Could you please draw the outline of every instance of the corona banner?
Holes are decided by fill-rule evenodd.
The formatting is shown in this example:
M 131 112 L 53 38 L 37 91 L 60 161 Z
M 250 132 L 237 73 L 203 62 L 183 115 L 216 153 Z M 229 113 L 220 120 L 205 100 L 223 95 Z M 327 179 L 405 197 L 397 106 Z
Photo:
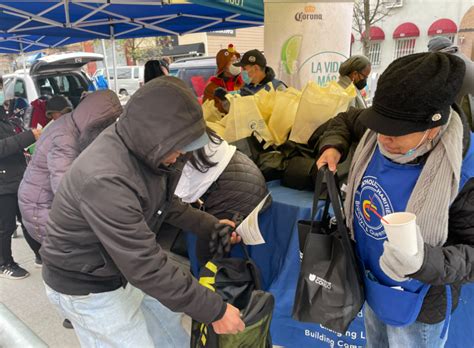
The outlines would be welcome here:
M 307 82 L 311 80 L 322 86 L 329 81 L 337 79 L 340 64 L 347 59 L 350 53 L 353 6 L 353 1 L 329 1 L 265 0 L 265 38 L 264 51 L 269 66 L 275 70 L 277 77 L 290 86 L 301 88 L 305 86 Z

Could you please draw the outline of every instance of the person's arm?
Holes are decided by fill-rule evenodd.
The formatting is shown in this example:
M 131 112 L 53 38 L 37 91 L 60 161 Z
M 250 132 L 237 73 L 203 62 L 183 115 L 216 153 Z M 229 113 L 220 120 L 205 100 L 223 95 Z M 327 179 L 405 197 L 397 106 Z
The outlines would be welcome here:
M 81 213 L 125 278 L 133 285 L 158 300 L 173 311 L 186 313 L 198 321 L 208 324 L 222 318 L 227 308 L 221 297 L 217 294 L 200 285 L 191 275 L 170 262 L 166 254 L 155 241 L 156 236 L 149 228 L 144 218 L 142 209 L 133 183 L 127 178 L 107 174 L 90 179 L 86 184 L 80 199 Z
M 78 155 L 78 149 L 75 140 L 71 136 L 64 134 L 56 135 L 52 141 L 51 149 L 47 155 L 47 164 L 50 175 L 50 182 L 53 193 L 56 194 L 58 187 L 63 176 L 72 164 L 75 159 Z
M 450 209 L 449 240 L 453 242 L 453 245 L 438 247 L 434 247 L 424 244 L 424 256 L 421 268 L 415 273 L 408 276 L 428 284 L 437 285 L 451 284 L 457 282 L 474 282 L 474 193 L 474 178 L 471 178 L 461 191 Z
M 165 221 L 174 226 L 186 231 L 191 231 L 203 239 L 209 239 L 211 233 L 215 230 L 215 226 L 219 224 L 219 220 L 212 215 L 201 210 L 194 208 L 189 204 L 183 202 L 178 196 L 174 196 L 166 216 Z
M 350 108 L 347 112 L 340 113 L 335 117 L 319 127 L 313 134 L 310 139 L 309 143 L 319 155 L 317 159 L 317 168 L 327 165 L 331 171 L 335 171 L 338 163 L 344 161 L 352 144 L 360 141 L 367 129 L 358 119 L 363 109 Z
M 35 142 L 39 136 L 40 131 L 34 130 L 29 130 L 6 138 L 0 139 L 0 158 L 8 157 L 9 156 L 23 151 L 23 149 L 29 146 Z
M 363 109 L 350 108 L 347 112 L 342 112 L 332 119 L 329 120 L 324 132 L 316 142 L 315 149 L 321 154 L 326 148 L 333 147 L 340 151 L 344 159 L 347 154 L 352 143 L 359 142 L 367 129 L 358 119 Z
M 206 86 L 204 90 L 203 97 L 203 102 L 205 102 L 207 100 L 214 100 L 214 90 L 215 90 L 217 86 L 214 84 L 210 82 L 206 85 Z

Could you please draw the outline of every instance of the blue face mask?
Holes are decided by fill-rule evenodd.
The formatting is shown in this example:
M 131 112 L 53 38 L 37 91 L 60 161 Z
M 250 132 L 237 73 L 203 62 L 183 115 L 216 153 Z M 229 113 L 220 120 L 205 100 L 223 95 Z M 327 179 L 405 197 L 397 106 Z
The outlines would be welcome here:
M 245 70 L 243 70 L 241 74 L 241 76 L 243 80 L 246 83 L 244 84 L 248 84 L 251 83 L 251 79 L 247 71 Z

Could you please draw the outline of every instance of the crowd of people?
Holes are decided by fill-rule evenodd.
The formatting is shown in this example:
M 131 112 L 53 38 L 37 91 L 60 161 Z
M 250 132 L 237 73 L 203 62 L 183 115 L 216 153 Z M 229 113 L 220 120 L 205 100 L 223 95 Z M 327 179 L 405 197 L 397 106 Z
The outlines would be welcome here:
M 59 95 L 38 103 L 44 108 L 44 127 L 25 127 L 25 115 L 17 112 L 14 106 L 0 109 L 0 278 L 23 279 L 30 274 L 13 260 L 11 239 L 19 221 L 25 239 L 35 255 L 35 265 L 41 267 L 47 297 L 65 320 L 64 326 L 74 328 L 82 346 L 186 347 L 190 341 L 181 324 L 181 312 L 200 322 L 212 325 L 216 334 L 235 334 L 245 329 L 238 310 L 171 262 L 155 239 L 169 225 L 198 234 L 196 251 L 201 266 L 211 259 L 210 235 L 227 235 L 230 245 L 241 241 L 235 231 L 235 216 L 246 216 L 269 194 L 264 177 L 253 161 L 206 127 L 201 106 L 192 91 L 180 79 L 169 76 L 169 60 L 161 59 L 147 62 L 145 66 L 145 83 L 123 107 L 115 93 L 107 89 L 86 94 L 74 110 L 67 98 Z M 394 61 L 380 77 L 373 104 L 369 107 L 360 93 L 365 87 L 371 71 L 370 61 L 365 56 L 352 56 L 340 66 L 339 86 L 346 88 L 353 84 L 358 92 L 347 112 L 339 114 L 315 131 L 310 143 L 318 153 L 317 166 L 327 165 L 332 172 L 345 158 L 349 168 L 345 205 L 347 224 L 355 241 L 368 291 L 365 317 L 367 344 L 372 347 L 442 347 L 446 341 L 450 315 L 457 305 L 462 284 L 474 281 L 474 208 L 471 197 L 474 191 L 474 146 L 467 116 L 458 105 L 466 94 L 473 93 L 474 70 L 472 61 L 462 58 L 456 47 L 439 37 L 430 41 L 429 52 L 410 55 Z M 230 44 L 216 55 L 217 71 L 206 87 L 203 100 L 214 100 L 215 105 L 223 114 L 229 111 L 228 93 L 254 94 L 263 89 L 285 90 L 286 85 L 277 79 L 260 50 L 250 50 L 241 56 Z M 388 241 L 380 224 L 370 220 L 370 211 L 366 211 L 366 201 L 373 203 L 375 188 L 383 192 L 388 204 L 375 208 L 385 215 L 399 211 L 410 211 L 417 215 L 417 254 L 412 255 Z M 381 301 L 400 303 L 406 311 L 381 305 Z M 24 150 L 32 145 L 34 150 L 27 163 Z

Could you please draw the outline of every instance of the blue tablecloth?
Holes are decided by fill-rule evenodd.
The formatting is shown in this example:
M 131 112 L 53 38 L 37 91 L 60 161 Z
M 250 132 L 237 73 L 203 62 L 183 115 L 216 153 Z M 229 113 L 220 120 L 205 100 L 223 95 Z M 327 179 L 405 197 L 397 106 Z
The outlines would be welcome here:
M 312 202 L 312 193 L 294 190 L 282 186 L 277 182 L 272 182 L 268 184 L 274 202 L 269 209 L 259 216 L 259 225 L 267 244 L 249 247 L 250 255 L 261 269 L 264 288 L 274 294 L 276 302 L 271 329 L 272 338 L 275 345 L 281 345 L 288 348 L 297 347 L 363 347 L 365 343 L 365 336 L 362 312 L 356 318 L 345 335 L 336 334 L 318 325 L 297 322 L 291 318 L 292 309 L 300 265 L 297 226 L 297 221 L 310 218 Z M 447 347 L 474 347 L 474 291 L 474 283 L 463 288 L 459 306 L 452 318 Z M 191 261 L 193 273 L 197 275 L 197 263 L 194 250 L 195 238 L 192 234 L 188 234 L 188 249 Z M 241 255 L 239 248 L 234 248 L 233 256 Z

